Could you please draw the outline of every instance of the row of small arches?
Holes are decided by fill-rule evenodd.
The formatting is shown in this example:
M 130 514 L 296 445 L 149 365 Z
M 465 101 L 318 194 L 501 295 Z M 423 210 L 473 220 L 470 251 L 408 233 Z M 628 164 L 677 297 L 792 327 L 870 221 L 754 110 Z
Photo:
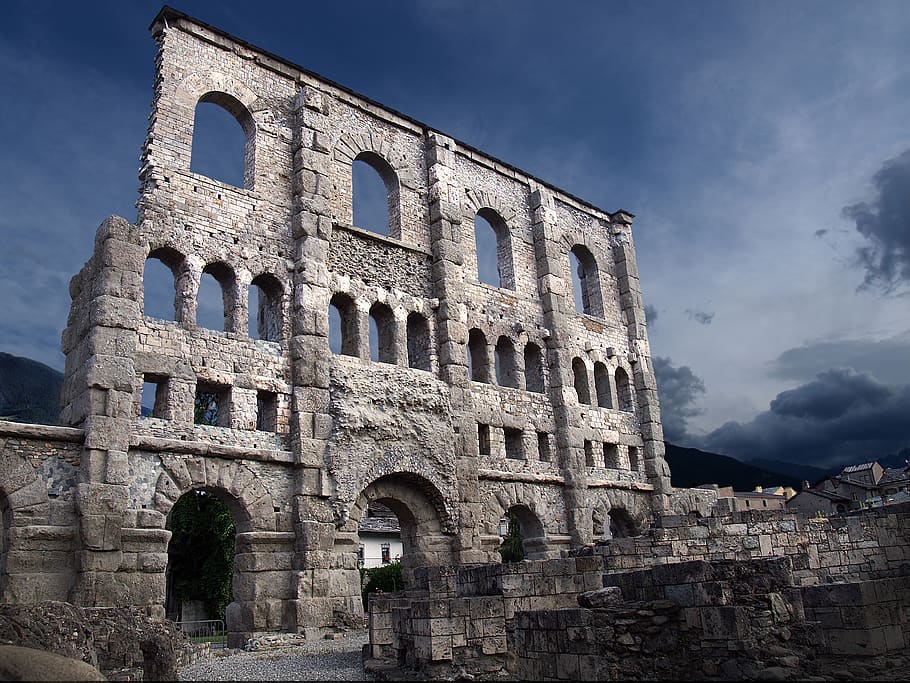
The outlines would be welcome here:
M 247 162 L 255 156 L 252 150 L 255 143 L 255 123 L 246 108 L 234 98 L 226 94 L 209 92 L 197 102 L 192 147 L 191 170 L 236 185 L 252 188 L 252 175 Z M 351 167 L 353 221 L 355 225 L 378 234 L 401 238 L 400 182 L 392 165 L 377 152 L 365 151 L 354 157 Z M 478 281 L 498 287 L 514 290 L 516 286 L 510 230 L 502 216 L 491 207 L 482 207 L 474 215 L 474 235 Z M 603 317 L 604 310 L 596 260 L 588 249 L 581 245 L 574 245 L 569 251 L 569 267 L 575 308 L 577 312 Z M 234 131 L 235 145 L 224 144 L 231 136 L 231 127 Z M 242 164 L 231 164 L 231 158 L 244 160 Z M 233 166 L 239 166 L 241 170 L 226 171 Z
M 582 404 L 595 405 L 601 408 L 616 409 L 627 412 L 634 412 L 634 393 L 631 381 L 627 371 L 622 367 L 618 365 L 611 374 L 609 367 L 604 363 L 596 360 L 593 365 L 594 392 L 592 394 L 588 366 L 582 358 L 576 356 L 572 361 L 573 383 L 578 400 Z

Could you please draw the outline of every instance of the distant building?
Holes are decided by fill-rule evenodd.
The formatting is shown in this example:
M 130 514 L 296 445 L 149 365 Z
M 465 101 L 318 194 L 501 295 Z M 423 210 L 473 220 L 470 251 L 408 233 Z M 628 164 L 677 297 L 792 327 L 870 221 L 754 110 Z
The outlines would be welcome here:
M 729 511 L 772 510 L 783 510 L 786 506 L 786 501 L 797 493 L 793 488 L 780 486 L 766 487 L 756 486 L 753 491 L 745 492 L 734 491 L 732 486 L 721 487 L 715 484 L 705 484 L 697 488 L 716 490 L 718 494 L 718 506 Z
M 371 502 L 359 523 L 359 533 L 360 543 L 358 553 L 358 561 L 360 566 L 364 568 L 373 568 L 401 560 L 403 546 L 401 539 L 401 531 L 399 522 L 395 514 L 387 507 L 379 503 Z
M 866 507 L 878 507 L 906 501 L 910 496 L 910 464 L 895 468 L 884 468 L 876 461 L 845 466 L 838 474 L 825 478 L 811 486 L 805 481 L 802 490 L 795 496 L 787 501 L 786 507 L 811 513 L 836 514 Z

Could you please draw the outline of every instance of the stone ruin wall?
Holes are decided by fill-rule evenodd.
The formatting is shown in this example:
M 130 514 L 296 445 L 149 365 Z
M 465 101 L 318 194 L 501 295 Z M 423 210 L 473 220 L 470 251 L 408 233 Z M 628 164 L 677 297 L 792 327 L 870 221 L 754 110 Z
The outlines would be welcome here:
M 629 529 L 642 529 L 670 504 L 670 489 L 629 214 L 604 212 L 396 112 L 168 8 L 151 26 L 158 48 L 150 129 L 142 152 L 137 222 L 111 217 L 98 229 L 92 256 L 70 283 L 72 306 L 61 343 L 66 359 L 61 431 L 38 432 L 3 424 L 0 500 L 4 510 L 4 600 L 65 599 L 84 606 L 135 605 L 163 615 L 169 510 L 181 495 L 198 488 L 212 491 L 230 506 L 238 529 L 234 589 L 228 620 L 236 641 L 260 630 L 325 627 L 360 613 L 356 525 L 370 499 L 388 503 L 403 523 L 408 574 L 417 567 L 498 561 L 499 518 L 517 509 L 531 557 L 550 557 L 610 534 L 610 514 L 621 511 Z M 195 107 L 212 101 L 233 114 L 247 137 L 244 188 L 234 187 L 190 171 Z M 387 238 L 353 226 L 352 161 L 363 158 L 383 176 L 390 194 L 390 234 Z M 174 274 L 174 320 L 157 320 L 143 315 L 143 274 L 148 258 L 161 260 Z M 472 221 L 478 212 L 499 226 L 501 288 L 478 282 Z M 486 341 L 476 350 L 491 375 L 498 340 L 513 344 L 515 361 L 506 386 L 469 377 L 468 342 L 472 330 Z M 207 330 L 196 324 L 196 297 L 202 273 L 211 273 L 223 288 L 225 330 Z M 369 361 L 369 312 L 378 303 L 389 313 L 385 363 Z M 333 301 L 347 302 L 346 349 L 334 356 L 328 346 L 328 310 Z M 199 385 L 220 392 L 219 425 L 194 424 L 193 403 Z M 590 313 L 575 313 L 569 251 L 586 253 L 586 297 Z M 257 285 L 269 300 L 259 340 L 248 336 L 247 292 Z M 424 321 L 422 370 L 408 366 L 408 316 Z M 139 415 L 143 382 L 159 385 L 154 414 Z M 256 429 L 261 397 L 272 401 L 268 427 Z M 540 369 L 524 367 L 527 344 L 541 349 Z M 489 428 L 489 452 L 479 449 L 478 424 Z M 590 397 L 579 397 L 574 385 L 581 377 Z

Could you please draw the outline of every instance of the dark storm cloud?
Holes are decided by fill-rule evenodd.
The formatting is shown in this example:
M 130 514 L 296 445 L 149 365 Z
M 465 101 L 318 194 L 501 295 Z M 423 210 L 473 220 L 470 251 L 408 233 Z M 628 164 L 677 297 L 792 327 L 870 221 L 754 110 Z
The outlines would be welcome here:
M 644 305 L 644 310 L 647 322 L 652 325 L 655 323 L 658 318 L 658 310 L 649 304 Z
M 910 383 L 910 331 L 881 340 L 871 340 L 855 339 L 814 342 L 786 350 L 771 362 L 769 374 L 776 377 L 803 381 L 813 378 L 819 373 L 833 367 L 850 367 L 896 384 Z
M 709 313 L 704 311 L 693 309 L 686 309 L 685 313 L 690 320 L 693 320 L 701 324 L 706 325 L 711 324 L 715 315 L 714 311 Z
M 885 385 L 869 375 L 849 368 L 835 368 L 819 374 L 816 379 L 791 390 L 781 392 L 770 404 L 769 408 L 747 423 L 729 422 L 699 440 L 699 447 L 747 460 L 760 457 L 827 467 L 850 461 L 855 462 L 878 458 L 906 447 L 910 442 L 910 385 L 896 386 Z
M 654 372 L 657 380 L 664 433 L 666 441 L 677 443 L 687 440 L 687 419 L 701 414 L 702 410 L 695 405 L 699 397 L 705 393 L 705 387 L 702 379 L 695 375 L 689 366 L 674 367 L 671 359 L 654 356 L 653 361 Z
M 864 286 L 875 286 L 891 292 L 898 284 L 910 282 L 910 149 L 895 158 L 885 161 L 881 169 L 874 175 L 872 180 L 877 196 L 869 202 L 861 202 L 847 206 L 843 210 L 843 215 L 854 222 L 859 232 L 869 243 L 859 249 L 857 255 L 865 270 Z

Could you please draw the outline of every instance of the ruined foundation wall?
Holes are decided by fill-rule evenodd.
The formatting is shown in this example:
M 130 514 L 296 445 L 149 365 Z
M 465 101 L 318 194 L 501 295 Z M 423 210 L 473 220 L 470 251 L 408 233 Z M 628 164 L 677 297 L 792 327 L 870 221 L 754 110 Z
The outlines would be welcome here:
M 593 552 L 603 557 L 605 567 L 610 571 L 640 569 L 689 560 L 747 560 L 768 557 L 791 556 L 794 563 L 794 577 L 802 585 L 832 581 L 845 581 L 896 576 L 910 563 L 910 505 L 902 504 L 826 518 L 812 517 L 797 513 L 763 512 L 736 512 L 715 517 L 667 516 L 659 518 L 658 523 L 639 537 L 619 539 L 575 552 Z

